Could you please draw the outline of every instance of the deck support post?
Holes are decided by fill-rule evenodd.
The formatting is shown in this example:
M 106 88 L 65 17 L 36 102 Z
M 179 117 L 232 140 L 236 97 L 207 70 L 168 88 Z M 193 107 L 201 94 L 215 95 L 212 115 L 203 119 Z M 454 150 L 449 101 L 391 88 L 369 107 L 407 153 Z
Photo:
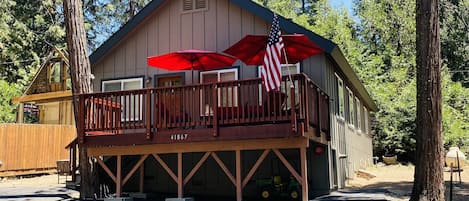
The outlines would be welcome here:
M 70 147 L 71 157 L 71 166 L 72 181 L 75 182 L 76 182 L 76 178 L 77 162 L 77 142 L 72 142 L 72 143 Z
M 241 159 L 241 152 L 239 149 L 235 151 L 236 153 L 236 191 L 237 201 L 242 201 L 242 183 Z
M 144 162 L 140 167 L 139 187 L 139 192 L 142 193 L 143 193 L 144 189 L 144 165 L 145 167 Z
M 321 136 L 321 130 L 322 128 L 321 129 L 322 122 L 321 124 L 322 119 L 321 106 L 322 108 L 321 103 L 321 93 L 318 87 L 317 92 L 317 108 L 316 108 L 318 116 L 318 121 L 316 136 L 319 137 Z
M 307 169 L 307 156 L 306 149 L 305 147 L 301 147 L 300 150 L 300 156 L 301 172 L 302 182 L 301 180 L 302 192 L 302 201 L 308 201 L 308 193 L 309 195 L 308 188 Z
M 213 131 L 212 135 L 215 137 L 217 137 L 219 133 L 218 126 L 218 115 L 219 115 L 217 111 L 218 103 L 218 91 L 217 86 L 215 83 L 213 86 L 213 92 L 212 90 L 213 96 L 212 94 L 213 101 L 212 99 L 213 107 L 212 105 L 213 111 Z
M 297 134 L 298 136 L 297 122 L 296 111 L 295 104 L 296 106 L 295 93 L 295 89 L 292 85 L 290 88 L 291 104 L 290 111 L 291 109 L 291 117 L 292 131 L 296 137 Z
M 178 191 L 178 198 L 182 198 L 183 196 L 183 169 L 182 164 L 183 166 L 182 156 L 182 152 L 178 152 L 177 154 L 178 160 L 178 175 L 177 179 Z
M 120 197 L 122 192 L 122 175 L 121 173 L 122 169 L 121 165 L 122 159 L 121 161 L 122 157 L 121 155 L 117 155 L 117 164 L 116 181 L 116 197 Z
M 149 140 L 151 139 L 151 92 L 152 91 L 148 90 L 146 92 L 146 108 L 145 113 L 146 131 L 146 139 Z

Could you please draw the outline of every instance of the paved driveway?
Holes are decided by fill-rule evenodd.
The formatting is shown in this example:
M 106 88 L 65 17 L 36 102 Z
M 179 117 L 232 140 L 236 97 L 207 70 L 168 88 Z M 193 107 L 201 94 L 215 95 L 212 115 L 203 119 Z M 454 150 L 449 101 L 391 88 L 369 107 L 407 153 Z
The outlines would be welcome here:
M 5 200 L 10 201 L 26 201 L 24 200 L 33 201 L 37 200 L 39 201 L 43 200 L 52 201 L 64 201 L 75 200 L 80 194 L 76 191 L 65 188 L 64 179 L 63 177 L 60 184 L 57 183 L 57 175 L 45 175 L 47 176 L 35 177 L 33 178 L 15 179 L 4 180 L 0 181 L 0 200 L 3 201 Z

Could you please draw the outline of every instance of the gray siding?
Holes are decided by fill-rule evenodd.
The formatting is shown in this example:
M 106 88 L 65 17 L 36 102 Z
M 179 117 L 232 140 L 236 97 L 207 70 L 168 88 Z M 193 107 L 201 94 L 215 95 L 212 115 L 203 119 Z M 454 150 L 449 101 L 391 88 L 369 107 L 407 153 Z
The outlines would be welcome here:
M 146 57 L 165 54 L 174 51 L 188 49 L 200 49 L 221 52 L 248 34 L 267 34 L 270 26 L 266 21 L 239 7 L 226 0 L 208 0 L 208 10 L 182 13 L 182 0 L 168 1 L 160 8 L 146 19 L 132 31 L 111 50 L 91 67 L 95 78 L 93 82 L 95 91 L 101 91 L 101 80 L 106 79 L 142 76 L 153 77 L 157 74 L 175 73 L 147 66 Z M 362 167 L 371 161 L 371 137 L 366 134 L 360 134 L 353 130 L 348 130 L 346 123 L 337 117 L 337 87 L 335 75 L 336 69 L 325 54 L 319 54 L 307 59 L 302 62 L 301 67 L 304 72 L 330 96 L 331 130 L 332 139 L 328 147 L 329 172 L 330 178 L 338 177 L 338 186 L 343 188 L 348 168 L 351 175 L 357 167 Z M 239 61 L 234 65 L 239 67 L 239 79 L 257 77 L 257 66 L 245 66 Z M 211 185 L 215 188 L 218 183 L 228 181 L 221 179 L 214 181 L 209 180 L 218 178 L 207 177 L 207 185 Z M 193 83 L 191 71 L 185 71 L 185 83 Z M 175 186 L 160 187 L 156 184 L 155 188 L 159 189 L 166 188 L 170 192 L 175 190 Z M 166 181 L 169 177 L 162 176 L 160 185 L 171 183 Z M 201 172 L 211 173 L 218 170 L 208 168 Z M 198 82 L 198 72 L 194 72 L 194 82 Z M 337 170 L 331 170 L 331 163 L 337 164 Z M 336 151 L 336 157 L 332 158 L 332 150 Z M 151 168 L 161 172 L 161 168 Z M 162 172 L 155 175 L 166 175 Z M 225 192 L 234 193 L 231 189 Z M 266 168 L 268 174 L 272 172 Z M 333 181 L 329 185 L 333 188 Z M 208 189 L 213 188 L 206 185 Z
M 94 91 L 100 91 L 101 80 L 106 79 L 122 77 L 148 76 L 152 77 L 156 74 L 171 73 L 165 70 L 153 68 L 146 65 L 146 57 L 165 54 L 174 51 L 186 49 L 201 49 L 221 52 L 238 41 L 244 36 L 248 34 L 267 34 L 270 27 L 265 21 L 242 9 L 239 6 L 232 4 L 227 0 L 208 0 L 208 10 L 193 12 L 182 12 L 182 0 L 169 1 L 134 30 L 112 50 L 91 67 L 95 76 L 94 85 Z M 257 76 L 257 68 L 254 66 L 244 67 L 239 61 L 236 65 L 241 66 L 239 74 L 241 79 L 249 78 Z M 191 76 L 191 72 L 185 71 L 186 75 L 185 83 L 192 83 Z M 194 78 L 198 78 L 198 72 L 194 72 Z

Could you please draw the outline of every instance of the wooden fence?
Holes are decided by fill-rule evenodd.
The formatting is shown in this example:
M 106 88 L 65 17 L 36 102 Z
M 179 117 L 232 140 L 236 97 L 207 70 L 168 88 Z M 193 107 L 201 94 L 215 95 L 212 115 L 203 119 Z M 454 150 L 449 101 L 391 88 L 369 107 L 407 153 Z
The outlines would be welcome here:
M 64 147 L 67 145 L 76 137 L 76 130 L 75 126 L 65 125 L 26 124 L 0 124 L 0 160 L 2 164 L 0 167 L 0 176 L 12 176 L 16 175 L 40 173 L 49 170 L 55 170 L 57 160 L 69 159 L 69 151 Z

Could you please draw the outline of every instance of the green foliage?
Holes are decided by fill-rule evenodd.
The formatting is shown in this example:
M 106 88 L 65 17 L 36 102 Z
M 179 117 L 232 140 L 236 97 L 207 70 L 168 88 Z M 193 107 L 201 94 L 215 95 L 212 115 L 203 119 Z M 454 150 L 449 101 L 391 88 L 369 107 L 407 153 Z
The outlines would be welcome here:
M 125 23 L 146 5 L 151 0 L 102 0 L 98 1 L 92 0 L 85 0 L 84 3 L 85 23 L 85 27 L 87 31 L 88 45 L 92 51 L 101 45 L 103 41 L 112 35 L 115 32 Z
M 448 65 L 452 80 L 460 82 L 467 88 L 469 87 L 469 14 L 469 0 L 442 0 L 440 4 L 441 15 L 440 18 L 441 27 L 440 31 L 441 37 L 442 59 Z
M 359 76 L 379 108 L 374 114 L 373 128 L 374 132 L 374 155 L 397 154 L 404 160 L 413 160 L 415 148 L 416 88 L 415 37 L 415 1 L 409 0 L 382 0 L 378 1 L 370 0 L 355 0 L 355 11 L 357 19 L 352 19 L 344 8 L 338 9 L 331 8 L 327 0 L 314 1 L 308 12 L 296 12 L 296 16 L 278 8 L 278 5 L 288 4 L 288 0 L 272 0 L 261 2 L 288 17 L 292 17 L 294 21 L 331 40 L 338 44 L 352 67 Z M 467 74 L 454 72 L 462 67 L 467 70 L 468 54 L 468 4 L 469 0 L 443 0 L 445 12 L 442 12 L 442 53 L 444 69 L 442 78 L 443 96 L 443 129 L 446 147 L 452 146 L 469 147 L 469 140 L 467 135 L 469 127 L 468 98 L 469 90 L 464 88 L 465 80 L 469 79 Z M 288 10 L 298 10 L 298 1 L 293 1 Z M 450 77 L 463 83 L 451 81 Z
M 40 64 L 43 57 L 52 49 L 52 45 L 59 46 L 63 46 L 65 34 L 61 22 L 61 13 L 58 11 L 59 3 L 51 0 L 40 1 L 34 0 L 3 0 L 0 7 L 0 78 L 9 82 L 16 82 L 20 80 L 28 80 L 34 73 L 37 68 Z M 24 71 L 27 73 L 21 74 L 19 71 Z
M 416 69 L 415 58 L 415 2 L 411 0 L 354 0 L 356 18 L 351 18 L 345 8 L 335 9 L 330 7 L 328 0 L 254 0 L 260 4 L 266 6 L 278 13 L 338 44 L 352 67 L 359 76 L 380 109 L 374 113 L 374 147 L 376 156 L 388 153 L 398 154 L 411 161 L 415 149 L 416 87 L 415 73 Z M 16 106 L 11 104 L 10 98 L 19 94 L 34 74 L 41 61 L 53 46 L 63 47 L 65 34 L 63 25 L 62 2 L 54 0 L 0 0 L 0 122 L 10 122 L 14 120 L 14 113 Z M 446 147 L 458 145 L 468 152 L 469 106 L 469 71 L 469 33 L 469 0 L 441 0 L 441 32 L 443 68 L 442 74 L 443 108 L 443 129 Z M 85 23 L 90 49 L 94 50 L 106 39 L 146 5 L 151 0 L 84 0 Z
M 0 107 L 1 105 L 0 114 L 0 122 L 4 123 L 5 122 L 14 122 L 16 118 L 15 114 L 17 106 L 16 104 L 12 104 L 10 99 L 21 94 L 19 92 L 16 88 L 18 87 L 17 86 L 16 84 L 10 84 L 4 80 L 0 80 Z

